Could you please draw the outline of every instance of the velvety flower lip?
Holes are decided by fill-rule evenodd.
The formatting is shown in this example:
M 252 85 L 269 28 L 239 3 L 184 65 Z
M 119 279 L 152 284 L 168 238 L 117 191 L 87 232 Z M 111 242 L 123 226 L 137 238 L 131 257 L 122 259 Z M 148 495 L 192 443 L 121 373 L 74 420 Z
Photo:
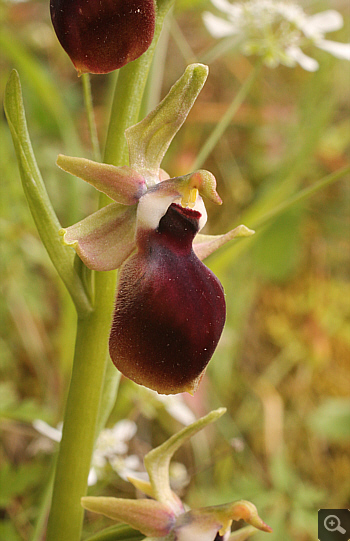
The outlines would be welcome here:
M 101 74 L 113 71 L 136 59 L 146 51 L 152 42 L 155 26 L 155 7 L 154 0 L 88 0 L 50 0 L 51 19 L 57 36 L 63 48 L 70 57 L 79 74 L 86 72 Z
M 172 457 L 182 444 L 203 428 L 220 417 L 226 412 L 225 408 L 220 408 L 199 419 L 171 437 L 161 445 L 148 453 L 143 460 L 149 476 L 149 481 L 129 477 L 129 481 L 138 489 L 150 498 L 136 500 L 108 497 L 82 497 L 82 504 L 84 508 L 93 512 L 102 514 L 115 520 L 124 522 L 148 536 L 145 541 L 244 541 L 256 531 L 271 532 L 271 528 L 259 517 L 256 507 L 250 502 L 243 500 L 216 506 L 206 507 L 198 509 L 186 510 L 178 496 L 171 490 L 169 482 L 169 468 Z M 233 521 L 243 520 L 250 525 L 231 533 L 231 525 Z
M 194 394 L 221 335 L 225 320 L 225 299 L 223 289 L 218 279 L 198 258 L 192 250 L 192 242 L 199 226 L 200 212 L 172 204 L 160 221 L 157 229 L 138 239 L 139 251 L 128 260 L 121 270 L 113 322 L 110 337 L 110 355 L 117 368 L 125 375 L 134 381 L 165 394 L 173 394 L 186 391 Z
M 223 235 L 207 236 L 199 233 L 206 223 L 207 215 L 203 198 L 217 204 L 223 204 L 216 190 L 216 179 L 210 172 L 201 170 L 179 177 L 169 178 L 160 168 L 161 162 L 172 139 L 184 121 L 207 76 L 207 67 L 196 64 L 189 67 L 157 108 L 142 121 L 126 131 L 129 150 L 130 165 L 121 167 L 93 162 L 84 158 L 58 157 L 57 163 L 63 170 L 81 178 L 109 196 L 113 202 L 80 222 L 59 231 L 65 244 L 73 247 L 88 268 L 99 271 L 106 271 L 121 267 L 115 309 L 109 343 L 112 361 L 123 374 L 138 383 L 163 394 L 174 394 L 186 391 L 192 393 L 196 390 L 219 340 L 225 321 L 225 296 L 219 280 L 201 261 L 216 249 L 236 236 L 247 236 L 254 233 L 243 225 Z
M 232 3 L 227 0 L 212 0 L 212 4 L 225 15 L 225 18 L 219 17 L 210 12 L 204 12 L 203 17 L 204 23 L 213 37 L 218 38 L 233 36 L 236 44 L 241 52 L 246 55 L 259 55 L 268 67 L 277 67 L 280 63 L 292 68 L 297 64 L 307 71 L 316 71 L 319 66 L 317 61 L 304 53 L 302 49 L 309 45 L 313 45 L 328 52 L 338 58 L 350 60 L 350 44 L 324 40 L 325 33 L 339 30 L 343 25 L 343 19 L 340 13 L 334 10 L 329 10 L 310 16 L 306 15 L 302 8 L 295 3 L 277 0 L 249 0 L 245 2 L 236 2 Z

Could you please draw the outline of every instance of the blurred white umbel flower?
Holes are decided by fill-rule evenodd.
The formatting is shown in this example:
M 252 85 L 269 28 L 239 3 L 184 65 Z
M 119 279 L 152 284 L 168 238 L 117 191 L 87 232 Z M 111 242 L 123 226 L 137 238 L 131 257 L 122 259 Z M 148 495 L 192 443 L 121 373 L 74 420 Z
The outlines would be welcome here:
M 92 458 L 91 468 L 89 474 L 88 482 L 89 486 L 95 484 L 97 480 L 105 476 L 106 467 L 108 463 L 111 465 L 112 469 L 118 473 L 120 477 L 126 479 L 129 474 L 137 475 L 134 470 L 138 469 L 140 462 L 136 455 L 126 456 L 128 449 L 128 443 L 136 433 L 137 429 L 136 424 L 132 421 L 126 419 L 118 422 L 111 428 L 102 430 L 98 436 Z
M 97 439 L 92 457 L 88 480 L 88 486 L 92 486 L 96 484 L 98 480 L 105 478 L 108 472 L 108 464 L 124 481 L 128 481 L 129 477 L 143 481 L 149 481 L 148 473 L 144 470 L 143 465 L 139 457 L 134 454 L 128 455 L 130 440 L 135 436 L 137 429 L 136 423 L 130 420 L 126 419 L 118 422 L 111 428 L 106 428 L 101 431 Z M 55 429 L 43 421 L 38 419 L 33 421 L 33 426 L 44 438 L 35 445 L 35 452 L 39 451 L 50 452 L 54 451 L 52 445 L 47 446 L 46 441 L 55 442 L 60 442 L 62 437 L 62 422 Z M 189 480 L 188 474 L 184 465 L 173 461 L 170 476 L 172 487 L 179 490 L 188 484 Z M 170 400 L 173 405 L 177 403 Z
M 185 426 L 187 426 L 196 421 L 196 416 L 186 403 L 184 399 L 184 393 L 173 395 L 164 395 L 148 389 L 148 394 L 151 395 L 153 400 L 163 405 L 168 414 Z
M 275 0 L 249 0 L 245 2 L 231 3 L 227 0 L 211 0 L 214 6 L 226 15 L 226 20 L 209 12 L 203 14 L 204 23 L 213 37 L 220 38 L 232 36 L 236 38 L 237 46 L 244 55 L 257 55 L 262 57 L 264 63 L 270 67 L 277 67 L 280 63 L 292 68 L 297 64 L 308 71 L 314 71 L 318 69 L 318 62 L 304 53 L 302 48 L 311 44 L 330 53 L 335 57 L 350 60 L 350 44 L 331 41 L 324 39 L 324 34 L 340 29 L 343 25 L 343 18 L 336 10 L 329 10 L 310 16 L 306 15 L 301 7 L 293 3 Z
M 97 439 L 94 452 L 92 457 L 92 461 L 88 479 L 88 485 L 92 486 L 101 478 L 105 476 L 107 463 L 109 463 L 114 471 L 118 473 L 120 477 L 126 480 L 128 476 L 143 477 L 143 473 L 137 471 L 140 465 L 140 459 L 135 455 L 126 456 L 128 451 L 128 443 L 135 436 L 137 429 L 136 424 L 132 421 L 126 419 L 118 422 L 111 428 L 102 430 Z M 42 420 L 35 420 L 32 425 L 39 433 L 53 441 L 60 442 L 62 435 L 62 423 L 55 429 Z

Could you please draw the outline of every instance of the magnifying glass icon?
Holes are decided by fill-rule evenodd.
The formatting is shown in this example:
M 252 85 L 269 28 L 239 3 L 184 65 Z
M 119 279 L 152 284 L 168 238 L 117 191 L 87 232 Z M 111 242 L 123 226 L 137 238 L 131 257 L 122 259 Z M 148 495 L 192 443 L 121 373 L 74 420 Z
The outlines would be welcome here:
M 341 526 L 340 519 L 335 515 L 329 515 L 325 518 L 324 522 L 324 526 L 327 530 L 331 532 L 338 531 L 343 534 L 345 534 L 346 530 Z

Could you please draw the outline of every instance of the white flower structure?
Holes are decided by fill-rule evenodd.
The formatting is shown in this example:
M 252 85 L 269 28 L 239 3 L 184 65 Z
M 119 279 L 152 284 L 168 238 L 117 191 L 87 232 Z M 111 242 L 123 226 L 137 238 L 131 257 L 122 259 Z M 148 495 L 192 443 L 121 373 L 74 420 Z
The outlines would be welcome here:
M 130 475 L 138 475 L 137 471 L 140 464 L 139 458 L 135 455 L 126 456 L 128 449 L 128 443 L 136 433 L 137 427 L 133 421 L 125 419 L 118 422 L 112 428 L 102 430 L 97 439 L 94 452 L 92 457 L 91 468 L 89 474 L 88 483 L 90 486 L 96 483 L 98 479 L 104 476 L 106 466 L 109 463 L 114 471 L 118 473 L 121 478 L 125 479 Z
M 104 476 L 106 467 L 109 462 L 113 470 L 117 472 L 120 477 L 126 480 L 130 476 L 144 478 L 148 478 L 147 474 L 138 471 L 140 464 L 139 456 L 133 455 L 126 456 L 128 451 L 128 444 L 135 434 L 137 429 L 136 425 L 133 421 L 125 419 L 116 423 L 112 428 L 102 430 L 97 439 L 92 459 L 88 480 L 88 485 L 91 486 Z M 32 425 L 39 433 L 56 442 L 60 442 L 62 435 L 62 423 L 55 429 L 42 420 L 35 420 Z
M 304 53 L 302 49 L 306 46 L 313 45 L 329 53 L 338 58 L 350 60 L 350 43 L 341 43 L 324 39 L 325 33 L 339 30 L 343 25 L 343 19 L 340 13 L 334 10 L 328 10 L 309 16 L 297 4 L 276 0 L 249 0 L 245 2 L 231 3 L 227 0 L 211 0 L 213 5 L 225 15 L 225 19 L 218 17 L 210 12 L 204 12 L 203 17 L 204 23 L 214 38 L 222 38 L 231 36 L 236 38 L 236 43 L 242 53 L 248 56 L 254 54 L 262 57 L 264 63 L 270 67 L 277 67 L 280 63 L 292 68 L 297 64 L 307 71 L 316 71 L 319 66 L 318 62 Z
M 162 405 L 169 415 L 179 422 L 185 426 L 187 426 L 196 421 L 196 416 L 186 403 L 183 394 L 171 395 L 163 395 L 151 390 L 147 390 L 147 394 L 151 397 L 152 400 Z

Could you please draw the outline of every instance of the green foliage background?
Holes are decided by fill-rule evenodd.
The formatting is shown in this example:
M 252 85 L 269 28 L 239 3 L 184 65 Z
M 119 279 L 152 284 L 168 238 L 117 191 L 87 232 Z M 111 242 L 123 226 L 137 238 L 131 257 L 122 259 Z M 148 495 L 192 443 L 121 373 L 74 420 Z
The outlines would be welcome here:
M 224 204 L 220 209 L 209 207 L 209 233 L 221 233 L 240 223 L 257 228 L 255 237 L 232 244 L 207 260 L 225 287 L 228 309 L 227 322 L 223 337 L 196 396 L 184 398 L 198 415 L 223 404 L 229 410 L 212 431 L 200 436 L 176 458 L 187 466 L 191 481 L 181 495 L 192 506 L 217 504 L 242 498 L 255 502 L 263 519 L 275 529 L 269 541 L 313 541 L 317 539 L 317 508 L 347 508 L 350 498 L 350 364 L 349 178 L 344 178 L 261 227 L 265 216 L 294 193 L 348 164 L 350 135 L 349 114 L 349 64 L 312 49 L 321 66 L 314 75 L 297 68 L 263 69 L 255 86 L 204 166 L 215 174 Z M 0 308 L 0 541 L 41 540 L 42 525 L 36 522 L 48 501 L 53 454 L 37 450 L 38 435 L 31 423 L 37 417 L 55 425 L 61 420 L 70 372 L 74 342 L 75 316 L 73 307 L 40 242 L 23 193 L 9 131 L 3 116 L 0 120 L 0 285 L 1 289 Z M 0 99 L 13 66 L 21 75 L 29 128 L 36 156 L 61 224 L 68 225 L 96 210 L 95 191 L 68 176 L 54 165 L 59 152 L 92 158 L 80 83 L 66 55 L 60 48 L 50 25 L 48 1 L 12 2 L 0 0 Z M 229 51 L 211 64 L 209 79 L 186 123 L 167 153 L 164 168 L 173 176 L 188 173 L 198 151 L 252 69 L 252 60 Z M 157 103 L 190 62 L 201 59 L 214 44 L 201 22 L 201 10 L 210 7 L 207 2 L 180 0 L 162 40 L 165 62 L 156 59 L 144 112 Z M 124 379 L 109 425 L 126 416 L 137 421 L 139 432 L 133 445 L 140 456 L 181 427 L 156 400 Z M 96 115 L 101 141 L 104 137 L 115 74 L 92 78 Z M 349 40 L 349 7 L 340 1 L 304 3 L 312 13 L 334 7 L 343 13 L 346 27 L 334 35 L 334 40 Z M 132 495 L 131 487 L 112 472 L 108 478 L 91 489 L 93 494 Z M 111 522 L 88 516 L 85 534 L 90 534 Z M 257 533 L 257 541 L 267 534 Z

